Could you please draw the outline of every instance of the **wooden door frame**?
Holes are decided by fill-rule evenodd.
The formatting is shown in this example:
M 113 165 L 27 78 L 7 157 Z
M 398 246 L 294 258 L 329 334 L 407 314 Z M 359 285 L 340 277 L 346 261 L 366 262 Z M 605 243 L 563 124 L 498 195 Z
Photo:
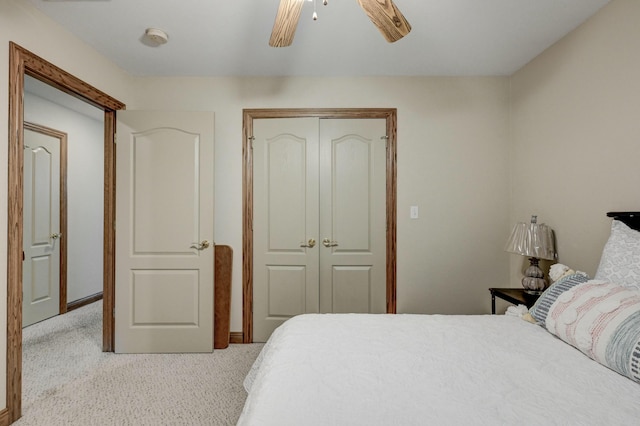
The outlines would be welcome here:
M 103 351 L 113 351 L 115 251 L 115 231 L 114 227 L 115 213 L 115 118 L 116 110 L 125 109 L 124 104 L 51 63 L 10 41 L 9 46 L 9 108 L 8 167 L 8 218 L 7 241 L 7 327 L 6 404 L 9 422 L 15 422 L 21 415 L 22 377 L 22 266 L 23 226 L 22 222 L 23 206 L 23 178 L 24 116 L 23 112 L 24 76 L 29 75 L 66 93 L 90 104 L 104 111 L 104 211 L 103 284 L 104 305 L 103 310 Z
M 63 314 L 67 312 L 67 234 L 67 137 L 67 133 L 42 125 L 25 121 L 23 125 L 24 130 L 28 130 L 49 136 L 60 140 L 60 192 L 59 231 L 63 237 L 58 241 L 60 250 L 59 275 L 59 306 L 58 313 Z
M 387 313 L 396 313 L 396 258 L 397 194 L 397 108 L 371 108 L 353 109 L 243 109 L 243 276 L 243 322 L 242 343 L 253 343 L 253 156 L 251 144 L 253 138 L 253 119 L 317 117 L 328 119 L 385 119 L 387 135 L 386 166 L 386 297 Z

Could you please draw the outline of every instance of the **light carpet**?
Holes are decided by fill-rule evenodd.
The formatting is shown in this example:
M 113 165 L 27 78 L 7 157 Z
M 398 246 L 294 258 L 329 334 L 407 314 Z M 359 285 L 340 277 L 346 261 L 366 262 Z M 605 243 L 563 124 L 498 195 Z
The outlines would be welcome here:
M 225 350 L 216 350 L 210 354 L 140 354 L 132 355 L 105 353 L 101 352 L 102 326 L 102 303 L 98 302 L 23 329 L 23 417 L 15 424 L 19 426 L 48 425 L 234 425 L 240 415 L 246 396 L 242 383 L 253 362 L 262 348 L 263 344 L 231 345 Z

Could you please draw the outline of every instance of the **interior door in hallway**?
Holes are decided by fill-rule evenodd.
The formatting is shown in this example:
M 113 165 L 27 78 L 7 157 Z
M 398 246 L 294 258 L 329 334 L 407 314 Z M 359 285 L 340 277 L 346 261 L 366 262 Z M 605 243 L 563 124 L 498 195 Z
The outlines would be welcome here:
M 61 157 L 66 151 L 66 134 L 44 127 L 25 123 L 24 133 L 23 246 L 24 259 L 23 264 L 23 327 L 60 314 L 60 280 L 61 238 L 66 236 L 61 234 Z
M 342 119 L 288 118 L 284 119 L 256 119 L 253 124 L 254 193 L 253 208 L 254 273 L 253 280 L 253 338 L 255 342 L 266 341 L 276 327 L 294 315 L 317 312 L 361 312 L 386 313 L 386 258 L 385 254 L 386 174 L 385 139 L 386 121 L 382 119 Z
M 145 352 L 211 352 L 213 348 L 213 229 L 214 219 L 213 160 L 214 116 L 209 112 L 118 111 L 117 133 L 116 274 L 115 351 L 132 353 Z

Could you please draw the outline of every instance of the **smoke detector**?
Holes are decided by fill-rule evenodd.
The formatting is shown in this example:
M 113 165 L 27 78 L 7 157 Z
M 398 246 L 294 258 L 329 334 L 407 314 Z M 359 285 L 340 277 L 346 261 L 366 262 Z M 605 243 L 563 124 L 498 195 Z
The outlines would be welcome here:
M 162 45 L 168 42 L 168 35 L 163 31 L 159 29 L 155 28 L 147 28 L 145 31 L 144 38 L 149 41 L 152 45 L 158 46 Z

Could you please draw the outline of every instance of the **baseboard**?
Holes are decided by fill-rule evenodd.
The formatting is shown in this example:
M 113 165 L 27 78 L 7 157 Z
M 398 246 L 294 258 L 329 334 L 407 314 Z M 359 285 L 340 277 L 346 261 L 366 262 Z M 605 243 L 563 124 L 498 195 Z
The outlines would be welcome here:
M 243 333 L 241 332 L 230 332 L 230 338 L 229 342 L 233 344 L 240 344 L 244 343 L 243 340 Z
M 5 408 L 1 411 L 0 412 L 0 426 L 7 426 L 10 424 L 9 417 L 9 412 L 7 408 Z
M 71 302 L 67 304 L 67 312 L 71 311 L 95 302 L 101 300 L 103 297 L 103 292 L 100 292 L 93 295 L 88 296 L 84 298 Z

